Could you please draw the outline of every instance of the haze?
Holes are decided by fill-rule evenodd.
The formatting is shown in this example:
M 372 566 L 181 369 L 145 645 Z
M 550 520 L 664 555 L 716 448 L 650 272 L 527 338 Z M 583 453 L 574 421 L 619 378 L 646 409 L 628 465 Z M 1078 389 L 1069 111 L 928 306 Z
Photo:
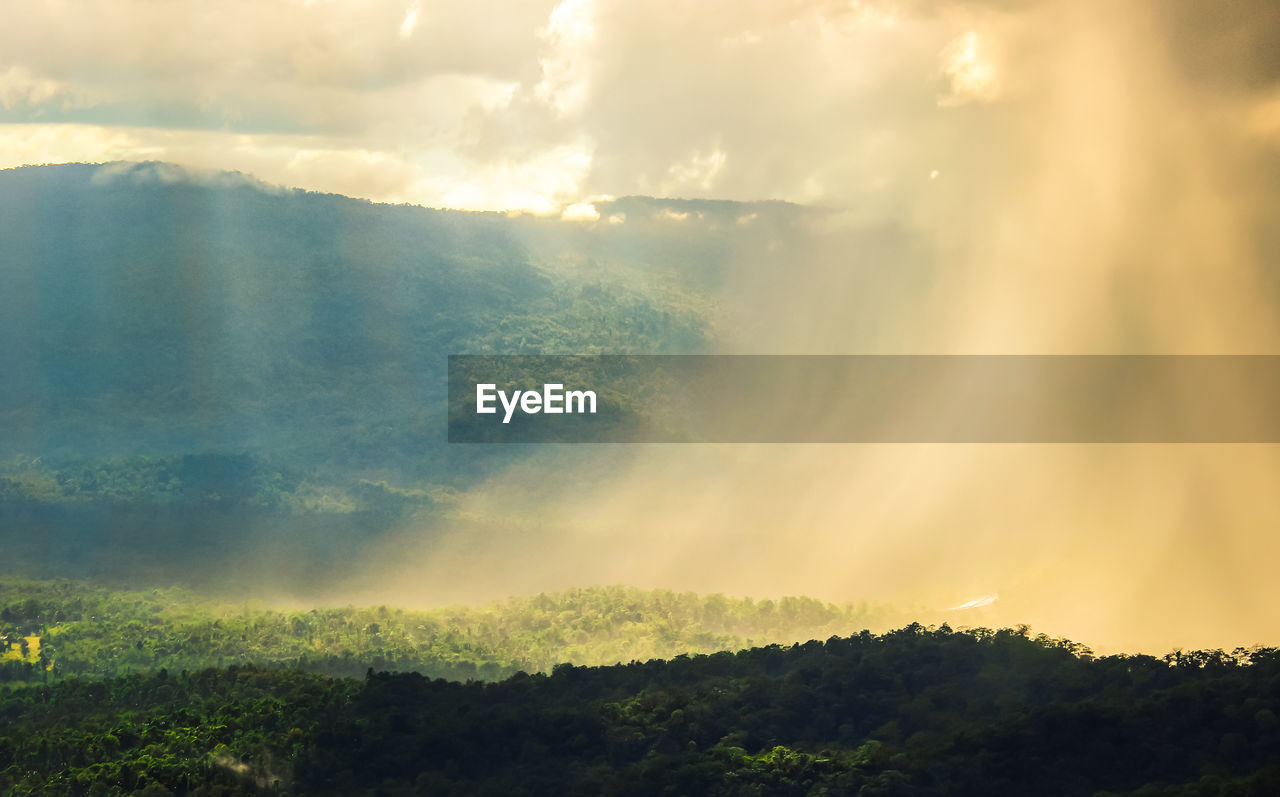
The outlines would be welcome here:
M 1275 253 L 1280 242 L 1280 10 L 1267 1 L 1088 4 L 1066 2 L 636 3 L 570 0 L 555 4 L 289 2 L 204 4 L 125 1 L 33 5 L 0 32 L 0 165 L 154 159 L 196 168 L 241 170 L 273 183 L 384 201 L 544 214 L 583 226 L 629 223 L 599 211 L 613 195 L 785 201 L 821 207 L 805 246 L 741 254 L 725 281 L 716 350 L 749 353 L 1280 353 Z M 1280 553 L 1280 450 L 1259 446 L 952 446 L 662 447 L 569 454 L 554 481 L 517 467 L 459 495 L 452 517 L 365 548 L 331 587 L 332 599 L 428 604 L 608 582 L 765 596 L 786 593 L 951 607 L 999 594 L 990 605 L 955 612 L 955 623 L 1022 622 L 1108 650 L 1280 643 L 1280 590 L 1268 569 Z

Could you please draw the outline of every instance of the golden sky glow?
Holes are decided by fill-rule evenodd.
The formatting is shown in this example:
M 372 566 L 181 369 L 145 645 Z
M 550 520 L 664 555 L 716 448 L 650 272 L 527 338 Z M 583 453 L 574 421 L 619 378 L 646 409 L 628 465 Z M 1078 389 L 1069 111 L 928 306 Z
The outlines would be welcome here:
M 574 0 L 510 3 L 311 0 L 206 4 L 189 0 L 56 1 L 26 6 L 0 34 L 0 164 L 151 158 L 252 173 L 270 182 L 384 200 L 469 208 L 554 210 L 593 194 L 691 195 L 743 199 L 775 198 L 840 205 L 911 202 L 933 170 L 946 174 L 957 161 L 988 160 L 1011 142 L 1029 144 L 1027 124 L 1058 88 L 1053 83 L 1086 25 L 1064 18 L 1057 5 L 965 2 L 631 3 L 618 0 Z M 1106 63 L 1076 62 L 1068 66 L 1090 80 Z M 1254 130 L 1268 137 L 1265 106 L 1257 106 Z
M 1270 0 L 1083 2 L 1072 0 L 797 0 L 344 1 L 55 0 L 21 6 L 0 29 L 0 165 L 146 159 L 250 173 L 270 183 L 436 207 L 533 210 L 585 224 L 626 224 L 596 211 L 592 198 L 627 194 L 805 202 L 833 208 L 831 238 L 785 276 L 742 268 L 741 295 L 772 320 L 758 330 L 727 330 L 724 344 L 742 352 L 945 353 L 1280 353 L 1280 223 L 1280 6 Z M 510 517 L 533 510 L 540 536 L 497 524 L 428 537 L 407 529 L 402 546 L 369 555 L 382 583 L 414 586 L 474 566 L 455 598 L 574 586 L 574 578 L 745 593 L 804 592 L 830 598 L 918 598 L 951 607 L 994 593 L 1013 621 L 1045 622 L 1047 630 L 1119 647 L 1278 642 L 1280 590 L 1269 568 L 1280 554 L 1280 464 L 1273 446 L 1064 448 L 978 447 L 706 452 L 643 451 L 629 476 L 592 496 L 547 495 L 512 475 L 463 499 L 473 518 Z M 893 281 L 880 307 L 858 302 Z

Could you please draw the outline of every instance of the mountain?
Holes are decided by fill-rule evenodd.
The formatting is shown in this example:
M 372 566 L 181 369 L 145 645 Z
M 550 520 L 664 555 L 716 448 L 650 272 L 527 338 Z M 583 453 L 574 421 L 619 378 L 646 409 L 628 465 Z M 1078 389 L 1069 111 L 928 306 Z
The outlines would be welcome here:
M 575 238 L 555 241 L 550 227 L 497 214 L 439 211 L 272 188 L 235 174 L 192 175 L 162 164 L 22 168 L 0 172 L 0 233 L 6 289 L 0 297 L 0 365 L 7 377 L 0 386 L 1 455 L 70 456 L 191 454 L 209 450 L 273 451 L 378 463 L 396 455 L 417 457 L 440 441 L 440 419 L 434 411 L 443 387 L 444 359 L 450 353 L 616 352 L 686 352 L 706 346 L 706 321 L 690 295 L 690 305 L 624 288 L 605 265 L 589 277 L 539 264 L 575 262 L 600 249 Z
M 716 290 L 736 253 L 784 230 L 807 211 L 792 205 L 628 198 L 599 202 L 596 222 L 382 205 L 356 199 L 271 187 L 239 173 L 194 173 L 162 163 L 36 166 L 0 171 L 0 429 L 0 544 L 10 551 L 6 567 L 37 575 L 119 575 L 174 572 L 189 576 L 207 572 L 222 551 L 265 540 L 296 555 L 279 557 L 282 571 L 306 580 L 398 523 L 439 515 L 441 496 L 471 486 L 533 452 L 450 448 L 444 441 L 446 357 L 456 353 L 680 353 L 715 350 Z

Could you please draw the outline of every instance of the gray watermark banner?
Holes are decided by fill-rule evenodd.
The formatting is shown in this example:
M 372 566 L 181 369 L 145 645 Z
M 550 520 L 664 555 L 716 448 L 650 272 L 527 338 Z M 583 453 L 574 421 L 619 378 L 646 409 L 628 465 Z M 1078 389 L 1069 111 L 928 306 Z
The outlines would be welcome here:
M 616 355 L 455 355 L 449 357 L 448 437 L 455 443 L 635 443 L 639 442 L 792 443 L 1280 443 L 1280 356 L 1268 355 L 924 355 L 920 356 Z

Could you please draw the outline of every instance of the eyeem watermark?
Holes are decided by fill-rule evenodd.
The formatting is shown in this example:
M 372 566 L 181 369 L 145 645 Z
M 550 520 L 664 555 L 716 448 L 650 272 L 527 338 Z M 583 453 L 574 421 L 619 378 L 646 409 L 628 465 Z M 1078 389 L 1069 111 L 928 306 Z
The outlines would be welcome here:
M 495 414 L 499 411 L 494 401 L 500 402 L 504 413 L 502 423 L 508 424 L 517 409 L 526 414 L 596 414 L 597 396 L 593 390 L 564 390 L 564 384 L 544 384 L 541 392 L 530 390 L 525 391 L 515 390 L 508 392 L 497 389 L 497 384 L 476 384 L 476 414 Z
M 1280 443 L 1280 355 L 930 355 L 908 356 L 844 355 L 782 356 L 748 355 L 454 355 L 449 357 L 448 440 L 457 443 L 1081 443 Z

